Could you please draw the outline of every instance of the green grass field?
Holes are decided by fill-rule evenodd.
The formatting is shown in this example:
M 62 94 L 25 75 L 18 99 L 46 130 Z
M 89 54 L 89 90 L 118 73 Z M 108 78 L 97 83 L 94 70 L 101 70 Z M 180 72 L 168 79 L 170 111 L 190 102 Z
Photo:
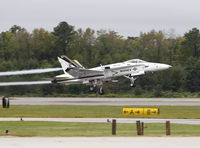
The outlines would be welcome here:
M 79 137 L 83 136 L 84 137 L 96 137 L 113 136 L 111 133 L 111 123 L 76 123 L 54 122 L 41 122 L 33 121 L 35 122 L 23 121 L 1 121 L 0 124 L 0 136 L 2 136 L 6 135 L 4 131 L 8 129 L 10 133 L 10 135 L 15 136 L 21 136 L 30 137 L 34 136 L 47 137 L 71 137 L 75 136 Z M 200 136 L 200 125 L 189 125 L 175 124 L 171 124 L 171 136 Z M 166 134 L 165 128 L 165 124 L 145 124 L 146 128 L 144 130 L 144 136 L 165 136 Z M 136 124 L 117 124 L 117 135 L 114 136 L 137 136 L 136 129 Z
M 73 118 L 164 118 L 191 119 L 200 119 L 200 107 L 198 106 L 160 106 L 160 115 L 156 116 L 126 116 L 122 115 L 122 108 L 124 107 L 118 106 L 28 106 L 30 105 L 24 106 L 16 106 L 12 105 L 9 109 L 0 108 L 0 117 L 42 117 Z M 134 106 L 130 106 L 128 107 L 132 107 Z
M 166 118 L 189 119 L 200 119 L 200 106 L 160 106 L 160 115 L 156 116 L 126 116 L 122 115 L 122 108 L 124 107 L 118 106 L 32 106 L 26 105 L 28 106 L 12 106 L 8 109 L 0 108 L 0 117 L 37 117 L 76 118 Z M 43 122 L 17 121 L 0 121 L 0 136 L 5 135 L 5 130 L 8 129 L 11 133 L 12 136 L 31 136 L 54 137 L 62 137 L 81 136 L 85 137 L 104 136 L 111 136 L 111 123 L 76 123 L 54 122 Z M 191 125 L 175 124 L 171 124 L 171 130 L 172 136 L 200 136 L 200 125 Z M 165 136 L 165 124 L 145 124 L 146 127 L 144 132 L 146 136 Z M 136 136 L 136 124 L 125 124 L 117 124 L 117 136 Z

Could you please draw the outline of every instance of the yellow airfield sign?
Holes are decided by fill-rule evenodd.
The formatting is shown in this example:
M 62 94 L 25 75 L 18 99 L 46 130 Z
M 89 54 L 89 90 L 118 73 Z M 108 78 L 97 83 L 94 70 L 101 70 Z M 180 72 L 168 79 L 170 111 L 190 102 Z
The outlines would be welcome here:
M 122 114 L 125 115 L 159 115 L 159 109 L 157 108 L 123 108 L 123 110 Z

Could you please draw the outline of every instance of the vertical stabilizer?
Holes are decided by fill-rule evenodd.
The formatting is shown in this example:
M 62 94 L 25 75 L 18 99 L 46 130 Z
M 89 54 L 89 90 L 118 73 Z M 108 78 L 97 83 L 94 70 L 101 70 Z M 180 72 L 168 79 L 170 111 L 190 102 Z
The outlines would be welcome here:
M 68 68 L 75 67 L 71 60 L 68 58 L 64 56 L 60 56 L 59 58 L 58 56 L 58 61 L 59 61 L 64 72 L 65 74 L 66 72 L 66 71 Z
M 73 63 L 79 68 L 85 69 L 85 67 L 80 64 L 77 60 L 73 60 Z

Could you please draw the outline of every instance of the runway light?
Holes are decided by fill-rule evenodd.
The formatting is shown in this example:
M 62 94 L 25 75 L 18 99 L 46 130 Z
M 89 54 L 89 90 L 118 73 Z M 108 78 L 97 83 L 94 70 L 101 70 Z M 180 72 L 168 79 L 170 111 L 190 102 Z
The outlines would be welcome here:
M 159 115 L 159 108 L 123 108 L 122 114 L 125 115 Z

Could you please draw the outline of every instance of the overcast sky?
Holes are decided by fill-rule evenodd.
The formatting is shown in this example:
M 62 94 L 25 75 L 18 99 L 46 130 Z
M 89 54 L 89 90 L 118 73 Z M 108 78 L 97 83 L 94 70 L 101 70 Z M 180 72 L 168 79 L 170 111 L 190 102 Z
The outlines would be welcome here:
M 59 22 L 64 21 L 68 22 L 71 25 L 75 26 L 75 29 L 81 28 L 85 29 L 85 28 L 89 27 L 96 30 L 104 29 L 109 30 L 113 30 L 117 32 L 123 36 L 138 36 L 142 32 L 148 32 L 153 29 L 158 30 L 165 30 L 166 32 L 171 29 L 174 29 L 176 34 L 182 35 L 190 29 L 194 27 L 200 28 L 200 0 L 0 0 L 0 32 L 7 31 L 10 27 L 14 25 L 18 25 L 25 28 L 30 32 L 35 28 L 43 28 L 49 31 L 53 31 L 53 27 L 57 26 Z

